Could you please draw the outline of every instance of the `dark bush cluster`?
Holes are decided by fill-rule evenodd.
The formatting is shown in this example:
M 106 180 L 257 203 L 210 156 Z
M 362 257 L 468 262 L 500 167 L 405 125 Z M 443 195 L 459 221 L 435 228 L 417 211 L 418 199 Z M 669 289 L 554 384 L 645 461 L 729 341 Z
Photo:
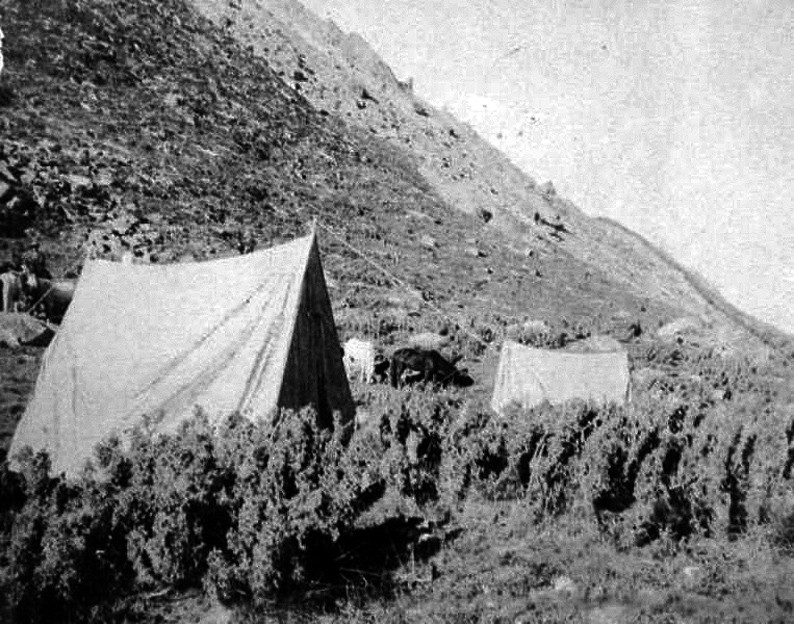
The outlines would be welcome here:
M 791 432 L 794 419 L 763 405 L 713 406 L 648 396 L 625 407 L 598 408 L 584 403 L 514 412 L 502 418 L 479 413 L 462 417 L 446 444 L 447 474 L 454 475 L 459 492 L 474 490 L 489 499 L 522 498 L 538 522 L 571 511 L 588 514 L 607 532 L 623 543 L 643 545 L 665 534 L 678 538 L 696 534 L 725 538 L 773 522 L 781 541 L 787 540 L 792 488 L 791 459 L 794 449 Z
M 336 548 L 342 538 L 355 530 L 354 521 L 373 502 L 378 483 L 368 481 L 366 464 L 356 458 L 361 449 L 344 445 L 341 425 L 332 433 L 316 426 L 314 412 L 308 409 L 298 413 L 284 412 L 277 425 L 261 425 L 233 416 L 217 430 L 201 415 L 172 435 L 153 435 L 144 429 L 137 430 L 128 446 L 112 440 L 98 448 L 96 464 L 77 480 L 48 477 L 49 462 L 45 453 L 23 457 L 21 480 L 25 503 L 14 514 L 2 584 L 7 609 L 20 621 L 60 621 L 85 619 L 107 600 L 134 590 L 204 586 L 224 600 L 267 600 L 319 583 L 333 583 L 339 576 Z

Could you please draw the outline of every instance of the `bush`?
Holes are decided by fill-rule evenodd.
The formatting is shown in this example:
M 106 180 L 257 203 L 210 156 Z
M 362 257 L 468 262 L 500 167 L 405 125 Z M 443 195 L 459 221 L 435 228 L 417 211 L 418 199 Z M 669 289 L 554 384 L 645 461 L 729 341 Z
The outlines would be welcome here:
M 91 480 L 71 483 L 48 477 L 49 461 L 45 453 L 40 453 L 23 459 L 26 502 L 15 518 L 11 534 L 8 567 L 2 580 L 4 593 L 15 618 L 21 621 L 67 621 L 84 619 L 91 611 L 91 607 L 112 597 L 121 589 L 127 589 L 132 579 L 132 571 L 124 556 L 124 527 L 114 521 L 114 502 L 104 487 Z
M 778 402 L 769 401 L 763 382 L 742 365 L 730 372 L 706 357 L 688 378 L 666 377 L 680 384 L 674 394 L 654 383 L 639 389 L 631 405 L 599 406 L 581 402 L 516 411 L 500 417 L 459 391 L 417 386 L 409 390 L 370 385 L 357 390 L 375 421 L 348 439 L 338 422 L 332 432 L 318 427 L 313 411 L 283 412 L 275 424 L 255 423 L 237 416 L 214 428 L 201 413 L 173 434 L 155 436 L 146 424 L 134 433 L 125 447 L 113 439 L 98 447 L 96 465 L 77 480 L 49 478 L 46 454 L 23 456 L 22 496 L 7 496 L 20 487 L 6 474 L 2 478 L 7 554 L 1 562 L 0 593 L 16 618 L 27 621 L 79 620 L 89 617 L 96 605 L 133 591 L 202 586 L 225 601 L 265 602 L 309 591 L 327 601 L 351 583 L 388 588 L 390 570 L 411 555 L 436 550 L 447 536 L 435 533 L 466 497 L 519 501 L 534 522 L 550 521 L 568 513 L 583 514 L 620 546 L 650 543 L 671 544 L 692 534 L 726 538 L 760 527 L 781 550 L 790 551 L 794 417 Z M 729 401 L 711 399 L 711 390 L 728 376 L 729 384 L 756 387 Z
M 340 433 L 332 434 L 315 426 L 313 413 L 307 410 L 285 419 L 272 431 L 243 422 L 231 423 L 222 437 L 223 443 L 218 456 L 219 463 L 233 478 L 225 495 L 230 503 L 231 525 L 226 537 L 226 548 L 214 548 L 212 573 L 215 587 L 222 596 L 232 597 L 231 592 L 253 597 L 257 602 L 315 582 L 326 581 L 335 575 L 333 553 L 334 545 L 343 533 L 352 530 L 367 485 L 354 459 L 347 453 Z M 223 571 L 221 563 L 225 560 L 229 568 Z
M 98 448 L 96 467 L 87 469 L 81 478 L 69 481 L 48 477 L 49 463 L 46 453 L 22 457 L 26 502 L 14 519 L 8 567 L 2 582 L 13 615 L 23 621 L 61 621 L 85 619 L 95 605 L 133 590 L 203 585 L 225 599 L 251 598 L 259 602 L 336 577 L 334 545 L 354 530 L 354 521 L 371 504 L 373 485 L 354 445 L 350 451 L 343 443 L 343 426 L 331 432 L 318 427 L 313 410 L 284 411 L 276 425 L 255 424 L 239 417 L 231 417 L 216 431 L 202 415 L 184 424 L 174 435 L 154 435 L 144 427 L 135 431 L 126 450 L 114 439 Z

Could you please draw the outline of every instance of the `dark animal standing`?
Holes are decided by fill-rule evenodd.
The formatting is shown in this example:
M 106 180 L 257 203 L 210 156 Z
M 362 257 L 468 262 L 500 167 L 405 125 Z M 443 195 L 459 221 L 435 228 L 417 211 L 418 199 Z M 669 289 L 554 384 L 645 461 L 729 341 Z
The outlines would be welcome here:
M 435 350 L 424 350 L 413 348 L 401 348 L 394 352 L 391 359 L 390 378 L 392 386 L 397 387 L 401 385 L 403 373 L 407 370 L 415 371 L 420 374 L 413 380 L 438 383 L 445 386 L 450 384 L 462 387 L 471 386 L 474 382 L 465 369 L 458 370 L 455 365 L 461 356 L 456 357 L 452 362 L 448 361 Z
M 69 280 L 65 279 L 53 280 L 39 277 L 26 271 L 26 294 L 28 299 L 35 308 L 41 306 L 48 321 L 60 323 L 73 297 L 76 284 L 76 280 Z
M 375 358 L 375 362 L 373 376 L 378 383 L 385 383 L 389 375 L 390 365 L 390 361 L 381 354 L 377 354 Z

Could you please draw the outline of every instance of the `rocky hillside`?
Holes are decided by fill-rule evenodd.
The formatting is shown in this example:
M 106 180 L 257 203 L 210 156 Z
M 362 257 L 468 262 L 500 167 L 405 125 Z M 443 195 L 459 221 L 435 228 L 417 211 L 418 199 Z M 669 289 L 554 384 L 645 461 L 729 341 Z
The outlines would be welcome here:
M 635 319 L 650 327 L 682 313 L 676 303 L 652 299 L 625 288 L 607 270 L 583 262 L 547 240 L 554 229 L 540 222 L 526 226 L 527 238 L 505 239 L 504 231 L 482 217 L 452 208 L 423 174 L 419 158 L 323 108 L 316 107 L 278 73 L 278 67 L 179 0 L 141 0 L 121 6 L 94 0 L 35 3 L 18 1 L 0 5 L 6 64 L 0 85 L 0 262 L 12 260 L 37 239 L 55 275 L 78 273 L 86 256 L 115 258 L 130 250 L 139 262 L 170 262 L 235 254 L 248 240 L 263 248 L 304 232 L 313 217 L 320 220 L 323 253 L 341 332 L 374 335 L 387 345 L 414 330 L 459 326 L 457 348 L 476 359 L 483 349 L 470 335 L 496 342 L 506 327 L 528 317 L 544 319 L 557 328 L 623 329 Z M 5 447 L 32 387 L 40 351 L 12 352 L 0 348 L 0 368 L 14 372 L 0 379 L 0 416 Z M 348 243 L 365 254 L 366 260 L 349 248 Z M 492 367 L 483 362 L 478 375 Z
M 527 218 L 520 235 L 506 236 L 493 201 L 476 215 L 443 198 L 417 151 L 405 150 L 344 119 L 346 111 L 317 107 L 305 98 L 310 89 L 295 89 L 294 74 L 280 77 L 279 58 L 255 54 L 224 30 L 203 19 L 184 2 L 136 2 L 122 9 L 98 2 L 74 0 L 54 6 L 14 2 L 4 8 L 7 68 L 4 78 L 4 138 L 0 160 L 3 188 L 1 253 L 10 258 L 34 235 L 41 239 L 56 272 L 77 271 L 85 255 L 115 257 L 128 248 L 142 261 L 163 262 L 233 253 L 246 236 L 265 246 L 299 233 L 314 216 L 415 289 L 410 293 L 327 235 L 327 265 L 342 318 L 356 316 L 358 322 L 389 314 L 400 325 L 425 301 L 435 302 L 415 324 L 438 324 L 446 313 L 475 325 L 499 317 L 565 319 L 570 322 L 649 314 L 657 321 L 681 313 L 681 301 L 626 287 L 609 268 L 570 253 L 570 242 L 582 237 L 581 214 L 563 200 L 542 198 L 543 214 Z M 403 124 L 415 135 L 439 129 L 442 118 L 411 98 L 411 114 L 428 128 Z M 364 55 L 380 74 L 392 76 L 358 39 L 344 47 L 351 59 Z M 449 119 L 444 141 L 476 141 L 472 132 Z M 371 100 L 358 98 L 366 110 L 377 107 Z M 318 80 L 307 60 L 302 71 Z M 505 167 L 528 188 L 532 183 Z M 395 110 L 406 101 L 395 98 Z
M 367 333 L 386 345 L 398 343 L 409 331 L 450 328 L 478 378 L 485 380 L 493 362 L 479 361 L 484 348 L 473 335 L 496 347 L 507 329 L 529 318 L 544 320 L 558 332 L 608 332 L 621 338 L 633 322 L 648 330 L 686 314 L 698 316 L 704 326 L 738 327 L 704 298 L 682 271 L 618 226 L 586 217 L 547 186 L 538 187 L 464 125 L 419 101 L 357 36 L 348 36 L 289 1 L 227 5 L 202 3 L 197 7 L 184 0 L 143 0 L 117 5 L 95 0 L 44 3 L 13 1 L 0 6 L 6 64 L 0 83 L 0 261 L 10 260 L 38 239 L 55 274 L 78 273 L 85 256 L 116 258 L 130 250 L 139 261 L 168 262 L 236 254 L 249 241 L 262 248 L 305 232 L 310 220 L 317 217 L 337 321 L 344 335 Z M 3 350 L 1 366 L 16 373 L 2 378 L 0 409 L 8 436 L 31 388 L 37 350 L 17 361 Z
M 7 130 L 1 155 L 3 242 L 9 255 L 34 229 L 62 271 L 78 269 L 84 254 L 116 256 L 129 247 L 140 259 L 161 262 L 233 252 L 246 236 L 263 246 L 296 233 L 313 215 L 344 233 L 372 258 L 417 288 L 420 293 L 393 292 L 394 283 L 347 252 L 340 257 L 329 238 L 331 276 L 357 274 L 351 290 L 340 285 L 338 301 L 361 307 L 354 294 L 363 292 L 366 306 L 389 297 L 399 321 L 423 298 L 439 302 L 431 324 L 441 322 L 448 303 L 475 324 L 494 314 L 608 324 L 615 314 L 631 317 L 651 311 L 652 325 L 684 312 L 719 324 L 727 321 L 681 271 L 632 234 L 609 222 L 588 218 L 546 184 L 539 187 L 464 124 L 419 100 L 358 35 L 345 35 L 332 23 L 318 19 L 295 0 L 229 3 L 197 0 L 194 6 L 212 21 L 205 22 L 190 9 L 191 3 L 169 3 L 156 11 L 143 2 L 122 10 L 86 1 L 41 8 L 43 21 L 29 24 L 28 5 L 10 2 L 3 18 L 7 30 L 4 123 Z M 64 25 L 69 10 L 79 17 Z M 470 283 L 460 283 L 457 274 L 470 276 Z
M 317 108 L 332 113 L 413 156 L 418 170 L 434 190 L 451 208 L 489 220 L 490 228 L 498 230 L 501 241 L 519 255 L 531 253 L 535 259 L 560 254 L 587 265 L 586 272 L 603 272 L 635 296 L 676 302 L 676 306 L 721 326 L 733 326 L 731 315 L 718 310 L 682 270 L 634 234 L 609 221 L 588 218 L 571 203 L 556 195 L 552 182 L 538 185 L 468 127 L 444 111 L 434 109 L 415 95 L 410 82 L 401 82 L 359 35 L 343 33 L 332 21 L 319 19 L 296 0 L 242 0 L 234 3 L 217 0 L 193 0 L 195 5 L 225 31 L 268 60 L 281 78 Z

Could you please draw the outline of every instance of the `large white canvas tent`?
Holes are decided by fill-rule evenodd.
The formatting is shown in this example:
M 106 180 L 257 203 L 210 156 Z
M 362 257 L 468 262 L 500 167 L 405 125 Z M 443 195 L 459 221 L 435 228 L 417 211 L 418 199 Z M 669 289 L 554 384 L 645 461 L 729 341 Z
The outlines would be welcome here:
M 628 357 L 625 351 L 592 353 L 578 353 L 543 350 L 529 347 L 508 340 L 503 343 L 491 405 L 495 412 L 501 413 L 512 403 L 527 409 L 547 401 L 553 405 L 574 399 L 622 403 L 628 399 L 630 384 Z
M 147 415 L 155 419 L 157 431 L 172 431 L 200 407 L 215 421 L 235 411 L 251 419 L 272 418 L 279 407 L 298 408 L 313 404 L 323 424 L 331 424 L 333 412 L 338 410 L 344 422 L 352 421 L 354 409 L 314 234 L 283 245 L 245 255 L 212 261 L 165 265 L 137 265 L 95 260 L 86 262 L 72 302 L 56 336 L 45 355 L 33 396 L 11 442 L 10 457 L 26 445 L 50 451 L 53 471 L 75 473 L 91 457 L 96 443 L 113 433 L 122 435 Z

